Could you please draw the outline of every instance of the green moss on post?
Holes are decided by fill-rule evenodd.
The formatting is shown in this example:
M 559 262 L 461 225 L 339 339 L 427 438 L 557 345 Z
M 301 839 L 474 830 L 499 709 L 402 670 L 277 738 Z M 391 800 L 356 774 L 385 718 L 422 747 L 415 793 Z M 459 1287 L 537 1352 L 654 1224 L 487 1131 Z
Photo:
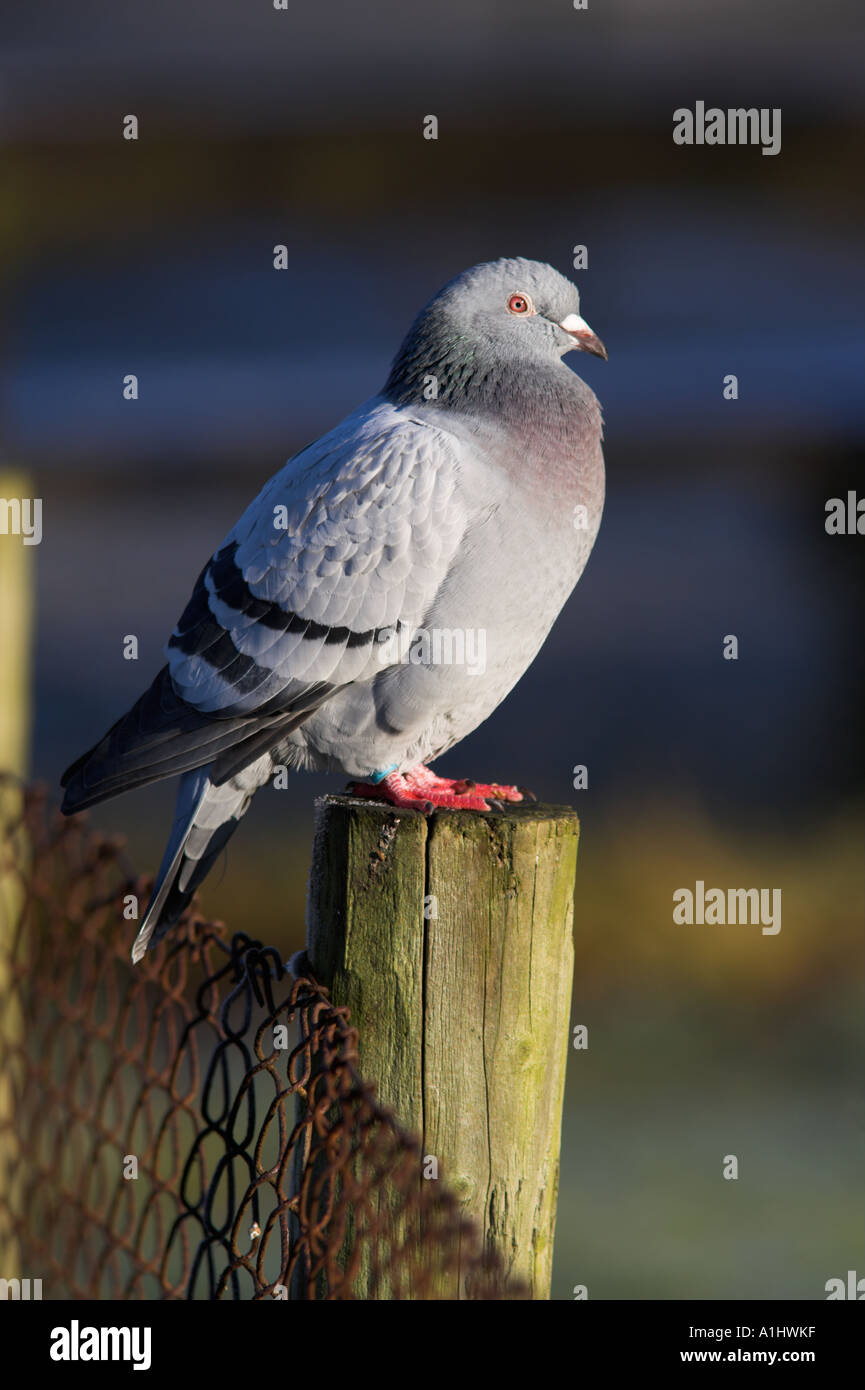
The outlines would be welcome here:
M 490 814 L 440 811 L 429 817 L 347 797 L 329 797 L 322 803 L 309 891 L 308 952 L 314 974 L 330 988 L 335 1003 L 348 1006 L 359 1031 L 360 1069 L 405 1126 L 423 1136 L 424 1153 L 438 1159 L 439 1179 L 447 1183 L 513 1274 L 527 1282 L 535 1299 L 549 1297 L 573 963 L 573 893 L 579 826 L 573 809 L 523 804 Z M 462 1275 L 443 1296 L 471 1297 Z

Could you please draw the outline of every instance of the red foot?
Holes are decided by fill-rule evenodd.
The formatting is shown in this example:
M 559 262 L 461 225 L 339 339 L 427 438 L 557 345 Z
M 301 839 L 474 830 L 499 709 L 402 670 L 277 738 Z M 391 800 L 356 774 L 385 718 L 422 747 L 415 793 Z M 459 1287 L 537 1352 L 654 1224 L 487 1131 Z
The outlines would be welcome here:
M 521 802 L 525 795 L 517 787 L 503 784 L 484 784 L 465 779 L 452 779 L 439 777 L 424 765 L 418 765 L 404 773 L 390 773 L 378 783 L 351 783 L 349 789 L 353 795 L 364 798 L 382 800 L 400 808 L 420 810 L 427 814 L 437 807 L 486 811 L 494 809 L 497 802 Z M 534 799 L 531 793 L 525 793 L 530 799 Z

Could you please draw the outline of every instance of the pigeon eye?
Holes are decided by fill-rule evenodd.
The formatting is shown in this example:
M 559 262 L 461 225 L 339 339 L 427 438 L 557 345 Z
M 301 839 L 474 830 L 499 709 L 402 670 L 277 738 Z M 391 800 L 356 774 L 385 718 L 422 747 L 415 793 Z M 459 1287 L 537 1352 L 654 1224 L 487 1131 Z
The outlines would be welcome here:
M 511 313 L 519 315 L 531 314 L 535 311 L 530 297 L 526 294 L 516 293 L 511 295 L 508 301 L 508 309 Z

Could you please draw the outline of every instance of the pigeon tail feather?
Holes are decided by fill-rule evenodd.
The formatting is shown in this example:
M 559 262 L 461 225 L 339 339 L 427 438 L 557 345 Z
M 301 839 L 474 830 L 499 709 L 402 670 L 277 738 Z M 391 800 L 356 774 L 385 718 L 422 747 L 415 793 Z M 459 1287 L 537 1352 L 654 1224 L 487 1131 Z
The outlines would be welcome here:
M 230 783 L 215 787 L 209 776 L 209 767 L 186 773 L 181 779 L 173 826 L 152 893 L 132 949 L 132 963 L 138 963 L 148 949 L 152 949 L 177 921 L 188 906 L 195 892 L 222 851 L 248 808 L 255 790 L 266 781 L 272 766 L 271 758 L 264 756 Z

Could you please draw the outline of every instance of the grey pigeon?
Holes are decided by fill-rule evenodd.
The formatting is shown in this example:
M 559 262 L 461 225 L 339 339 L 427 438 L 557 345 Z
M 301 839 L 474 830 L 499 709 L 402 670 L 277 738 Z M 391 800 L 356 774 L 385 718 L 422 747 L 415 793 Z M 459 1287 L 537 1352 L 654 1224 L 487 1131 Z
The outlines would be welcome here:
M 281 767 L 347 773 L 355 793 L 426 811 L 437 805 L 488 810 L 491 800 L 521 800 L 517 787 L 439 778 L 426 766 L 487 719 L 529 666 L 585 566 L 600 524 L 604 493 L 601 410 L 594 394 L 561 360 L 575 347 L 606 358 L 603 345 L 580 316 L 578 289 L 549 265 L 514 257 L 475 266 L 454 278 L 420 311 L 399 350 L 382 391 L 293 458 L 268 482 L 205 566 L 166 649 L 167 663 L 131 710 L 63 775 L 66 814 L 175 773 L 181 776 L 173 830 L 131 955 L 136 962 L 175 923 L 262 785 Z

